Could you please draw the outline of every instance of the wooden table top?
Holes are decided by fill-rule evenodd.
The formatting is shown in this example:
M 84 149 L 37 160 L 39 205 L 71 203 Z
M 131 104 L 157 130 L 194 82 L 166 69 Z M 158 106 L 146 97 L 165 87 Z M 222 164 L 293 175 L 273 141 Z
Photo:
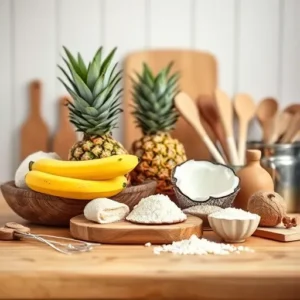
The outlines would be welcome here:
M 242 244 L 254 249 L 256 253 L 245 253 L 222 256 L 211 255 L 203 256 L 178 256 L 168 253 L 154 256 L 152 247 L 136 246 L 123 246 L 101 245 L 90 252 L 67 256 L 37 242 L 27 241 L 0 242 L 0 299 L 135 299 L 227 299 L 234 300 L 249 299 L 280 300 L 300 299 L 300 242 L 283 243 L 252 237 Z M 9 209 L 0 195 L 0 226 L 9 221 L 26 223 Z M 52 228 L 30 225 L 32 232 L 56 235 L 69 237 L 68 229 Z M 212 232 L 206 232 L 205 237 L 216 241 L 220 241 Z

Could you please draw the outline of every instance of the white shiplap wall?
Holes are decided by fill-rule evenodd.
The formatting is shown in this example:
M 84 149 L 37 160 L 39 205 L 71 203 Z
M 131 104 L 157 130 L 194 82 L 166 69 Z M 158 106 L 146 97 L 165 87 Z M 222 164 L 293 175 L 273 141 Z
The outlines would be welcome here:
M 90 59 L 99 45 L 104 45 L 106 51 L 118 45 L 117 59 L 122 60 L 128 52 L 146 48 L 191 48 L 210 51 L 216 56 L 219 66 L 219 86 L 231 95 L 239 91 L 251 93 L 257 102 L 264 96 L 273 96 L 279 99 L 281 107 L 293 102 L 297 102 L 300 95 L 300 1 L 295 0 L 111 0 L 0 0 L 0 98 L 1 104 L 0 129 L 0 182 L 11 178 L 18 163 L 18 131 L 27 114 L 27 85 L 30 80 L 38 78 L 43 82 L 43 102 L 42 113 L 52 132 L 56 129 L 57 98 L 65 92 L 56 78 L 59 73 L 56 65 L 61 62 L 62 44 L 74 51 L 80 51 L 85 59 Z M 257 124 L 253 124 L 249 139 L 259 138 L 260 132 Z M 122 130 L 118 129 L 115 133 L 118 138 L 122 140 Z

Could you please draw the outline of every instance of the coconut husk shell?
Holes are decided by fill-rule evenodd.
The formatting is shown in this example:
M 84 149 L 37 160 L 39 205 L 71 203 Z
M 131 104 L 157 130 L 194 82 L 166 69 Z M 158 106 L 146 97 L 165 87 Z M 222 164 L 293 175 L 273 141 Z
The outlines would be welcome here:
M 261 217 L 259 226 L 274 227 L 281 223 L 286 211 L 286 205 L 283 198 L 277 193 L 272 191 L 268 192 L 269 191 L 258 191 L 252 195 L 249 199 L 248 204 L 248 211 L 257 214 Z

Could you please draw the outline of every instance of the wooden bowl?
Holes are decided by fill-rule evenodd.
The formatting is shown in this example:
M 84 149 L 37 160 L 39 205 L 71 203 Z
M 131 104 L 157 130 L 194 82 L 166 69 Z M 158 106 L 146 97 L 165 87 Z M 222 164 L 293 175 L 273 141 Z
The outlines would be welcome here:
M 36 224 L 56 226 L 69 226 L 69 222 L 72 217 L 82 214 L 85 206 L 90 200 L 80 200 L 63 198 L 40 193 L 27 189 L 19 188 L 15 186 L 14 181 L 10 181 L 1 185 L 1 190 L 4 198 L 12 210 L 18 215 L 28 221 Z M 136 186 L 129 186 L 119 194 L 110 198 L 116 201 L 126 204 L 132 209 L 142 198 L 154 194 L 156 189 L 156 181 L 150 181 Z

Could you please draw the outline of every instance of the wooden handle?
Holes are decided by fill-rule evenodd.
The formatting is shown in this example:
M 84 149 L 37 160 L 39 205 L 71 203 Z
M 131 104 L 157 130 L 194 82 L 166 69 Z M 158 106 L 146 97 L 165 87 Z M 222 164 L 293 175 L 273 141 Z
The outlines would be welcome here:
M 240 164 L 236 147 L 235 140 L 233 136 L 228 136 L 227 139 L 227 144 L 229 149 L 230 157 L 231 164 L 234 166 L 239 166 Z
M 222 149 L 223 150 L 226 157 L 229 162 L 230 156 L 229 151 L 226 140 L 221 123 L 217 122 L 214 126 L 213 131 L 215 133 L 216 137 L 219 142 Z
M 291 143 L 294 143 L 299 141 L 300 139 L 300 130 L 298 130 L 291 140 Z
M 240 120 L 239 128 L 239 132 L 238 147 L 238 151 L 239 163 L 242 165 L 246 164 L 245 163 L 246 144 L 247 139 L 248 123 L 241 121 Z
M 280 143 L 290 143 L 295 135 L 299 129 L 300 125 L 300 113 L 296 113 L 292 118 L 290 123 L 288 129 L 283 136 L 280 141 Z
M 217 162 L 222 164 L 226 164 L 225 160 L 223 158 L 211 140 L 208 136 L 208 135 L 202 136 L 202 138 L 203 141 L 206 145 L 212 155 Z
M 30 83 L 30 113 L 33 115 L 38 115 L 40 114 L 41 98 L 41 87 L 42 85 L 40 81 L 38 80 L 36 80 Z
M 231 164 L 236 165 L 234 166 L 239 165 L 239 160 L 235 143 L 233 133 L 233 106 L 231 101 L 227 94 L 222 91 L 217 89 L 215 92 L 215 96 L 217 105 L 220 113 L 221 121 L 225 131 L 228 149 L 229 149 L 230 160 Z

